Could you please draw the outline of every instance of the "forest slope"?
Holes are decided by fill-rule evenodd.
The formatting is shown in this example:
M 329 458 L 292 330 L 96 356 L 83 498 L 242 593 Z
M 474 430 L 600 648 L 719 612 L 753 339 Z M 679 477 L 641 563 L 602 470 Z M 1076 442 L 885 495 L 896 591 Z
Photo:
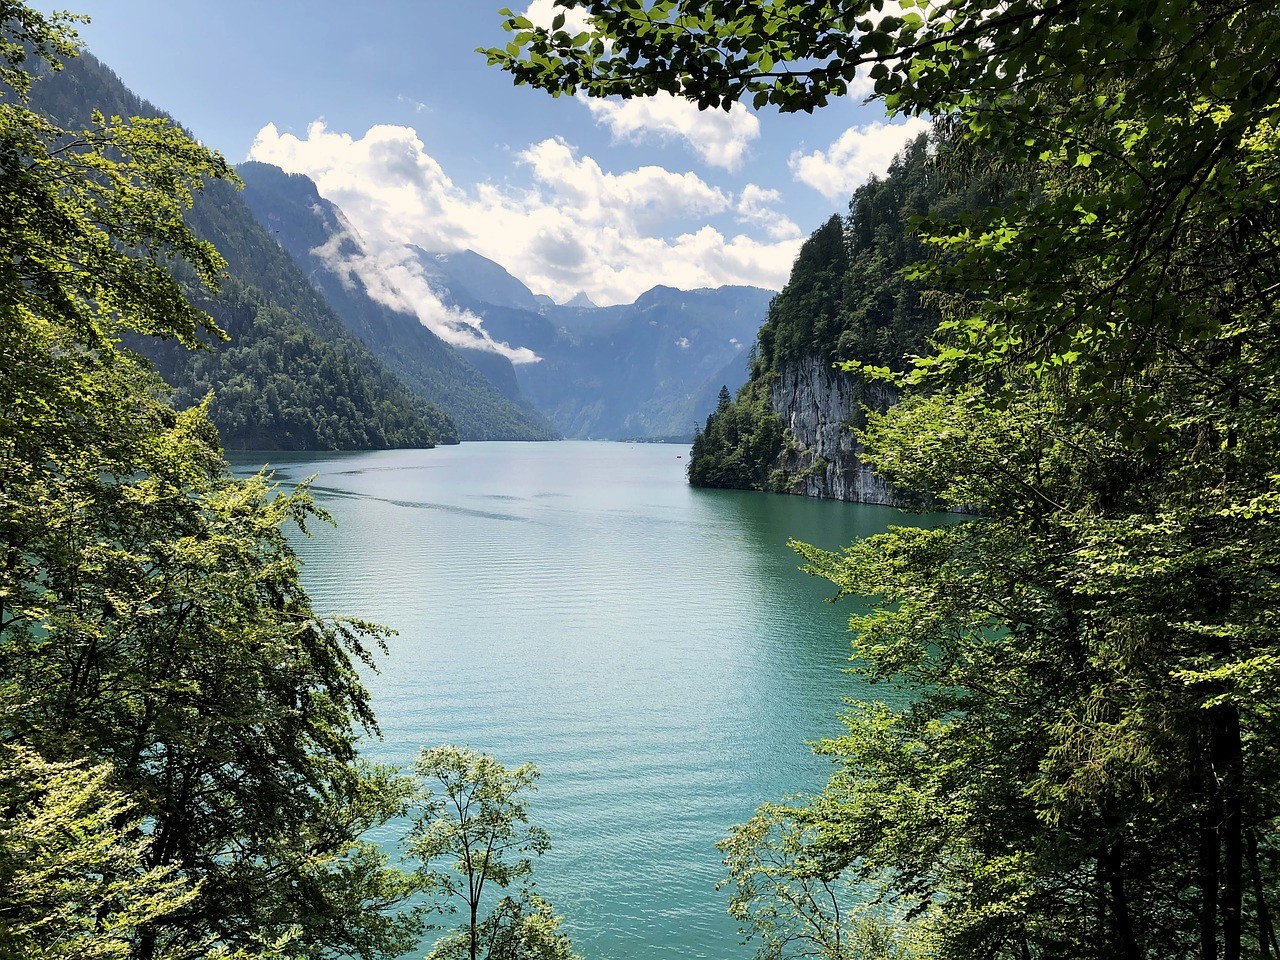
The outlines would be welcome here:
M 373 449 L 457 442 L 458 430 L 444 411 L 410 392 L 346 328 L 281 247 L 257 221 L 234 188 L 216 181 L 199 194 L 187 220 L 198 235 L 213 242 L 227 261 L 230 278 L 216 297 L 199 294 L 193 282 L 187 287 L 231 339 L 227 344 L 211 341 L 208 351 L 188 351 L 173 343 L 150 338 L 133 342 L 175 389 L 178 405 L 190 404 L 213 392 L 210 414 L 227 448 L 306 449 Z M 32 88 L 32 107 L 68 129 L 89 126 L 93 107 L 108 115 L 158 117 L 163 113 L 131 92 L 107 66 L 85 52 L 56 73 L 46 73 Z
M 921 135 L 896 158 L 885 178 L 874 178 L 854 192 L 847 217 L 832 216 L 803 245 L 786 286 L 774 299 L 759 333 L 749 379 L 732 399 L 726 395 L 696 435 L 689 467 L 690 482 L 696 486 L 766 490 L 873 503 L 896 503 L 901 498 L 863 464 L 855 431 L 865 423 L 865 409 L 885 410 L 896 398 L 890 389 L 834 368 L 836 360 L 856 360 L 869 365 L 902 369 L 906 357 L 922 353 L 939 317 L 921 297 L 921 284 L 904 278 L 902 269 L 926 256 L 923 245 L 910 228 L 911 219 L 960 202 L 958 197 L 943 193 L 929 152 L 927 135 Z

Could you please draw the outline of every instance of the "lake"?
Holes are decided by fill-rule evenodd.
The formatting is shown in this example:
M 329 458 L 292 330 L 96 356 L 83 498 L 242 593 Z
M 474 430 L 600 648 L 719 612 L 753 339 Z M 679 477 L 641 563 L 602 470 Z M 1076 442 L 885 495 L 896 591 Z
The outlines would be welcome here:
M 914 518 L 886 508 L 744 492 L 694 490 L 684 482 L 687 446 L 559 441 L 555 443 L 475 443 L 430 450 L 343 454 L 233 454 L 238 473 L 251 472 L 267 456 L 278 480 L 290 484 L 315 473 L 313 492 L 339 524 L 296 544 L 317 612 L 371 618 L 399 630 L 378 674 L 367 677 L 384 736 L 363 750 L 372 759 L 408 765 L 422 745 L 467 744 L 512 765 L 531 760 L 543 771 L 531 818 L 551 832 L 552 848 L 535 867 L 538 888 L 564 916 L 578 952 L 589 960 L 750 958 L 715 886 L 723 872 L 714 843 L 762 802 L 822 786 L 828 769 L 805 742 L 840 732 L 840 700 L 863 692 L 847 673 L 849 605 L 823 604 L 834 588 L 799 572 L 799 558 L 785 546 L 790 536 L 832 548 Z

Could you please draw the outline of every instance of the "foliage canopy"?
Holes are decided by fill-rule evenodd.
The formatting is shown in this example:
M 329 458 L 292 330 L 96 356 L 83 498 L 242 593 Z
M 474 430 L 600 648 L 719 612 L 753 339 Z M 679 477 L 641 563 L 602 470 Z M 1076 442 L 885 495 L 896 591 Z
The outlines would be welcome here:
M 667 91 L 715 108 L 746 98 L 786 110 L 813 110 L 866 70 L 890 111 L 936 117 L 952 170 L 976 180 L 997 170 L 1007 186 L 1001 205 L 925 220 L 921 233 L 938 255 L 910 278 L 952 292 L 932 349 L 903 374 L 871 361 L 852 366 L 909 390 L 908 400 L 870 422 L 863 439 L 887 480 L 980 511 L 968 521 L 932 530 L 899 529 L 833 554 L 802 547 L 812 571 L 875 605 L 853 619 L 856 670 L 909 694 L 910 707 L 851 703 L 848 735 L 822 746 L 841 766 L 825 792 L 797 813 L 825 871 L 844 872 L 923 927 L 939 957 L 1268 957 L 1280 953 L 1272 916 L 1277 884 L 1276 675 L 1280 645 L 1274 613 L 1280 574 L 1274 441 L 1280 421 L 1280 22 L 1274 9 L 1255 3 L 952 0 L 935 4 L 590 0 L 595 31 L 577 35 L 508 17 L 513 43 L 488 55 L 520 81 L 557 92 L 631 96 Z
M 208 180 L 232 180 L 228 164 L 164 119 L 94 116 L 86 129 L 61 128 L 28 108 L 25 58 L 71 57 L 75 43 L 64 19 L 0 2 L 0 49 L 9 85 L 0 98 L 0 341 L 7 371 L 0 381 L 0 699 L 4 803 L 26 829 L 0 833 L 0 882 L 22 891 L 0 916 L 6 946 L 25 956 L 213 957 L 394 956 L 414 942 L 419 921 L 397 909 L 414 885 L 360 836 L 404 808 L 405 781 L 355 761 L 356 737 L 377 728 L 352 660 L 368 661 L 386 631 L 364 622 L 325 619 L 312 610 L 284 531 L 323 517 L 304 490 L 283 494 L 264 477 L 232 479 L 205 403 L 177 413 L 167 402 L 164 383 L 124 343 L 124 337 L 161 337 L 192 347 L 200 336 L 223 336 L 209 315 L 188 300 L 175 273 L 215 286 L 225 262 L 187 227 L 183 216 Z M 58 845 L 30 853 L 42 835 Z
M 452 913 L 459 899 L 467 911 L 466 925 L 436 941 L 428 960 L 576 960 L 568 936 L 558 930 L 561 919 L 553 914 L 550 904 L 532 891 L 533 858 L 547 852 L 551 842 L 544 828 L 529 824 L 526 795 L 535 789 L 539 771 L 531 763 L 509 770 L 491 756 L 463 747 L 445 745 L 422 749 L 413 768 L 420 782 L 408 842 L 410 855 L 422 863 L 418 874 L 424 890 L 437 898 L 436 909 Z M 515 896 L 503 895 L 486 915 L 480 915 L 486 886 L 506 889 L 517 883 L 525 884 Z M 432 865 L 442 858 L 453 861 L 443 870 Z

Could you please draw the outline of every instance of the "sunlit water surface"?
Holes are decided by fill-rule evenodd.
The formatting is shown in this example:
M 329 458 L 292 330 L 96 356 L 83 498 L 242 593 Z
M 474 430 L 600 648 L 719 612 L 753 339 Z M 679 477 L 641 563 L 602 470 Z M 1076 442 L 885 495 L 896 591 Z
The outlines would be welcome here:
M 315 473 L 313 493 L 339 524 L 296 542 L 316 610 L 371 618 L 399 630 L 378 674 L 367 677 L 384 736 L 363 748 L 369 758 L 407 766 L 422 745 L 467 744 L 511 764 L 534 761 L 543 771 L 532 817 L 551 832 L 553 846 L 536 866 L 537 888 L 555 905 L 585 960 L 749 957 L 715 887 L 723 872 L 714 843 L 761 802 L 821 786 L 828 770 L 805 743 L 840 731 L 840 699 L 864 692 L 847 673 L 849 606 L 823 604 L 833 588 L 801 573 L 789 537 L 833 548 L 912 518 L 889 509 L 741 492 L 694 490 L 684 482 L 687 447 L 583 442 L 469 444 L 432 450 L 344 454 L 235 454 L 238 472 L 252 472 L 267 458 L 279 481 L 293 483 Z M 378 837 L 394 846 L 400 825 Z

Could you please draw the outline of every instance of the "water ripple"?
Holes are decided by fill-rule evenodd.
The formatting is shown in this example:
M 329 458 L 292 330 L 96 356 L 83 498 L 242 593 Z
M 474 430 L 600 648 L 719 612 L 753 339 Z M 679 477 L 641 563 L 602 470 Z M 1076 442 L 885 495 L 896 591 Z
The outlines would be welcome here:
M 471 444 L 435 450 L 285 457 L 290 475 L 318 474 L 315 491 L 340 524 L 296 543 L 316 609 L 365 616 L 399 629 L 379 673 L 367 677 L 384 736 L 363 749 L 376 760 L 407 765 L 422 744 L 465 743 L 512 763 L 534 760 L 544 772 L 531 812 L 552 833 L 553 847 L 537 868 L 538 887 L 564 915 L 578 951 L 592 960 L 744 960 L 748 955 L 715 887 L 722 870 L 714 842 L 762 802 L 820 786 L 830 767 L 809 752 L 805 741 L 838 734 L 841 696 L 872 696 L 841 671 L 848 664 L 847 609 L 821 603 L 832 590 L 803 575 L 785 541 L 793 536 L 833 548 L 903 518 L 893 511 L 764 495 L 690 490 L 670 446 L 558 443 L 554 444 Z M 392 848 L 402 824 L 391 824 L 374 836 Z M 239 457 L 243 471 L 257 469 L 248 457 Z

